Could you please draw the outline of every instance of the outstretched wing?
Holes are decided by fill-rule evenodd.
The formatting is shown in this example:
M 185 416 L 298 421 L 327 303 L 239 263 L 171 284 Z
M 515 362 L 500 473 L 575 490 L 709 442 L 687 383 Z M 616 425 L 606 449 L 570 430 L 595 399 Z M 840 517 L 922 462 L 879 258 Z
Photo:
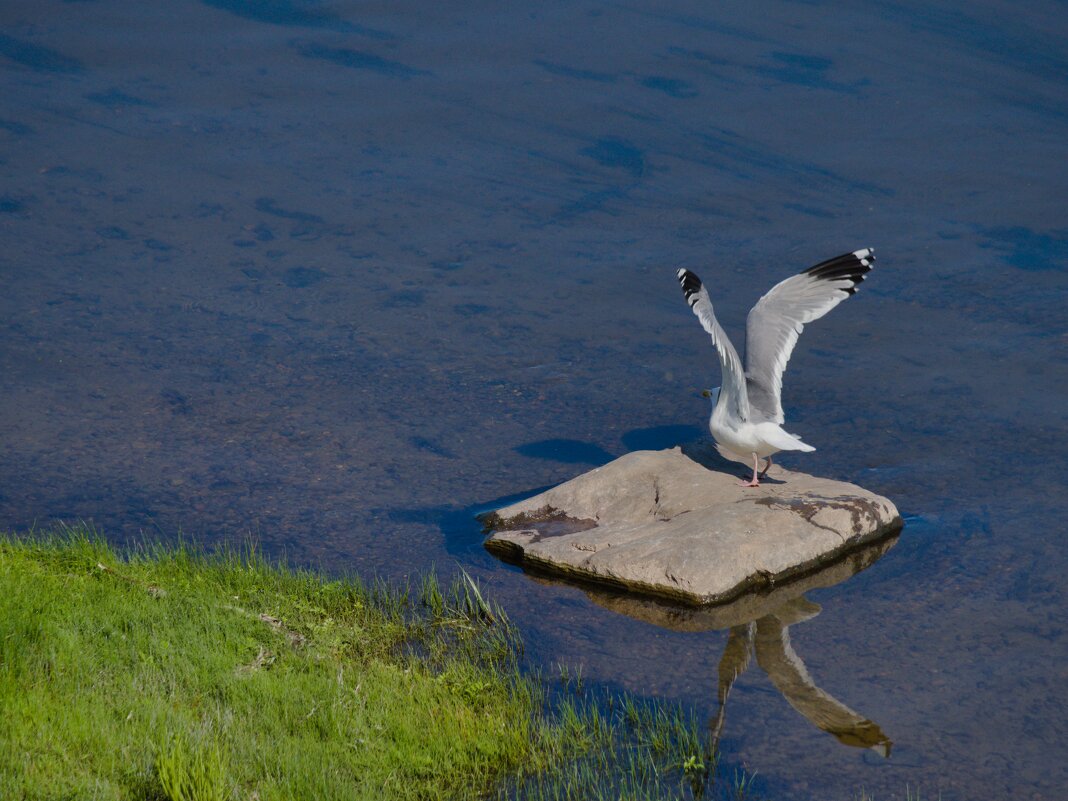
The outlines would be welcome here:
M 697 276 L 688 270 L 679 268 L 677 275 L 687 301 L 703 327 L 710 336 L 719 356 L 722 372 L 721 398 L 727 405 L 728 414 L 737 421 L 747 421 L 749 417 L 749 404 L 746 392 L 745 379 L 741 361 L 736 350 L 714 316 L 713 308 L 706 290 Z
M 823 262 L 777 284 L 757 302 L 748 315 L 745 368 L 747 395 L 754 415 L 779 424 L 784 422 L 781 400 L 782 376 L 804 325 L 823 316 L 846 298 L 855 293 L 857 286 L 871 269 L 875 256 L 872 248 L 865 248 Z

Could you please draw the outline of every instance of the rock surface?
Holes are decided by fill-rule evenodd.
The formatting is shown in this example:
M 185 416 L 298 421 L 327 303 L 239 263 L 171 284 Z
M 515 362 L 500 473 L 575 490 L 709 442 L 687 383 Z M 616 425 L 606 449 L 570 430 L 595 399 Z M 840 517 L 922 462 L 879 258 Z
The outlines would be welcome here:
M 709 469 L 708 451 L 677 449 L 633 452 L 547 491 L 484 516 L 483 522 L 494 531 L 485 546 L 504 558 L 557 575 L 594 582 L 695 605 L 726 602 L 751 588 L 765 587 L 813 570 L 901 529 L 901 518 L 892 502 L 855 485 L 775 468 L 759 488 L 741 488 L 736 475 Z

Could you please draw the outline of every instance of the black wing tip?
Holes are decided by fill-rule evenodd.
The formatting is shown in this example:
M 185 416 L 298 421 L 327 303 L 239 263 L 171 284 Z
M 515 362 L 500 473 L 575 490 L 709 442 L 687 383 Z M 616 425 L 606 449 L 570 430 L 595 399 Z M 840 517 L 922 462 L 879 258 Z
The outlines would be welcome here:
M 696 303 L 697 295 L 702 288 L 702 283 L 698 276 L 685 268 L 681 268 L 676 271 L 676 276 L 682 288 L 686 300 L 691 307 Z
M 871 271 L 875 259 L 874 248 L 868 247 L 844 254 L 818 264 L 803 272 L 818 279 L 830 281 L 847 280 L 851 281 L 852 285 L 844 290 L 850 295 L 855 294 L 857 285 L 863 282 L 865 274 Z

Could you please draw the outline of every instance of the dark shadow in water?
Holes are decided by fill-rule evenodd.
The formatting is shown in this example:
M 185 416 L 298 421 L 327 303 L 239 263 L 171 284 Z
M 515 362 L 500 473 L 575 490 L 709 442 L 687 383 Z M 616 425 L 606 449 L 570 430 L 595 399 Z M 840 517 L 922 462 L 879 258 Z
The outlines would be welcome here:
M 158 104 L 130 95 L 115 88 L 112 88 L 106 92 L 95 92 L 85 95 L 87 100 L 110 109 L 145 107 L 154 107 Z
M 641 177 L 646 168 L 645 153 L 630 143 L 617 137 L 605 137 L 596 141 L 594 145 L 579 150 L 580 154 L 589 157 L 602 167 L 621 169 L 636 178 Z
M 579 440 L 569 439 L 547 439 L 524 444 L 515 448 L 516 452 L 532 458 L 545 459 L 571 464 L 582 464 L 601 465 L 611 461 L 616 457 L 599 446 Z
M 0 55 L 24 67 L 40 73 L 69 74 L 81 74 L 86 71 L 81 62 L 52 49 L 2 34 L 0 34 Z
M 693 632 L 728 629 L 728 640 L 718 666 L 717 712 L 710 722 L 709 755 L 717 751 L 724 727 L 727 699 L 736 679 L 749 667 L 753 658 L 789 704 L 816 727 L 831 734 L 844 745 L 870 749 L 884 758 L 890 755 L 892 742 L 876 723 L 850 708 L 816 685 L 791 643 L 789 627 L 813 618 L 821 612 L 821 606 L 803 597 L 809 590 L 832 586 L 846 580 L 874 563 L 896 543 L 898 535 L 894 535 L 852 553 L 835 563 L 767 591 L 746 594 L 726 604 L 701 607 L 684 607 L 582 584 L 582 588 L 593 602 L 605 608 L 641 621 L 677 631 Z M 575 584 L 554 578 L 535 576 L 536 580 L 546 583 Z
M 420 69 L 364 51 L 360 51 L 349 48 L 330 48 L 319 43 L 293 42 L 292 44 L 300 55 L 306 58 L 323 60 L 345 67 L 373 72 L 384 76 L 406 80 L 415 77 L 433 75 L 430 71 Z
M 869 83 L 865 80 L 849 83 L 838 82 L 829 77 L 835 66 L 834 60 L 796 53 L 778 51 L 770 53 L 771 63 L 749 68 L 758 74 L 784 83 L 829 91 L 855 94 Z
M 694 425 L 672 424 L 631 430 L 623 435 L 621 439 L 628 451 L 643 450 L 659 450 L 676 446 L 685 443 L 690 443 L 702 436 L 703 430 Z
M 1025 227 L 1005 227 L 979 228 L 979 233 L 988 240 L 979 246 L 997 250 L 1002 252 L 1007 263 L 1020 269 L 1029 271 L 1062 270 L 1068 262 L 1068 230 L 1063 229 L 1047 233 L 1041 233 Z
M 321 216 L 297 210 L 291 210 L 279 207 L 275 200 L 269 197 L 260 197 L 255 202 L 254 206 L 256 210 L 277 217 L 284 219 L 312 223 L 323 223 L 324 221 Z
M 643 450 L 661 450 L 681 445 L 684 452 L 690 455 L 690 448 L 700 456 L 690 456 L 703 464 L 709 459 L 718 465 L 718 469 L 731 463 L 724 460 L 710 448 L 702 448 L 701 443 L 695 442 L 702 434 L 701 428 L 691 425 L 675 424 L 634 429 L 622 435 L 621 440 L 627 452 Z M 588 464 L 600 466 L 618 457 L 598 445 L 574 439 L 547 439 L 523 444 L 515 448 L 516 452 L 532 458 L 546 459 L 571 464 Z M 738 471 L 731 467 L 732 472 Z
M 387 40 L 395 38 L 393 34 L 385 31 L 368 28 L 351 22 L 333 13 L 322 9 L 311 7 L 307 4 L 288 0 L 201 0 L 206 5 L 248 19 L 263 23 L 287 27 L 299 27 L 314 28 L 360 34 L 374 39 Z
M 616 81 L 617 76 L 610 73 L 597 72 L 589 70 L 576 68 L 557 63 L 536 59 L 532 63 L 542 68 L 551 74 L 581 80 L 592 81 L 602 83 L 612 83 Z
M 413 523 L 438 526 L 444 535 L 445 549 L 448 554 L 458 558 L 465 555 L 473 549 L 480 550 L 485 537 L 477 518 L 485 513 L 513 504 L 551 489 L 553 485 L 548 485 L 505 496 L 480 504 L 463 507 L 452 507 L 444 506 L 387 510 L 383 512 L 390 520 L 405 523 Z

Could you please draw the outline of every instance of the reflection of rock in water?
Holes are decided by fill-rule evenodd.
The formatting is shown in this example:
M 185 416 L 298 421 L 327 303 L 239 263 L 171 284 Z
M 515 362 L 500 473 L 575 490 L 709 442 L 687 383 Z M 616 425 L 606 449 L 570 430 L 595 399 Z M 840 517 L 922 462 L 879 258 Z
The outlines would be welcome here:
M 897 542 L 897 534 L 858 550 L 831 565 L 763 591 L 747 593 L 727 603 L 699 607 L 675 605 L 652 598 L 613 592 L 591 586 L 586 589 L 587 594 L 594 603 L 629 617 L 673 630 L 691 632 L 728 629 L 737 625 L 754 621 L 776 610 L 789 600 L 796 598 L 813 589 L 833 586 L 842 582 L 873 564 Z
M 853 554 L 842 561 L 766 593 L 744 596 L 729 604 L 704 608 L 675 607 L 661 602 L 589 589 L 587 593 L 594 602 L 631 617 L 675 630 L 698 631 L 729 628 L 728 640 L 718 666 L 717 711 L 710 723 L 710 753 L 716 750 L 725 724 L 726 702 L 735 681 L 749 666 L 753 658 L 790 705 L 818 728 L 831 734 L 846 745 L 871 749 L 882 756 L 888 757 L 893 744 L 876 723 L 856 712 L 817 686 L 791 644 L 789 626 L 811 619 L 820 613 L 822 607 L 802 596 L 808 590 L 840 583 L 876 562 L 897 541 L 895 536 Z

